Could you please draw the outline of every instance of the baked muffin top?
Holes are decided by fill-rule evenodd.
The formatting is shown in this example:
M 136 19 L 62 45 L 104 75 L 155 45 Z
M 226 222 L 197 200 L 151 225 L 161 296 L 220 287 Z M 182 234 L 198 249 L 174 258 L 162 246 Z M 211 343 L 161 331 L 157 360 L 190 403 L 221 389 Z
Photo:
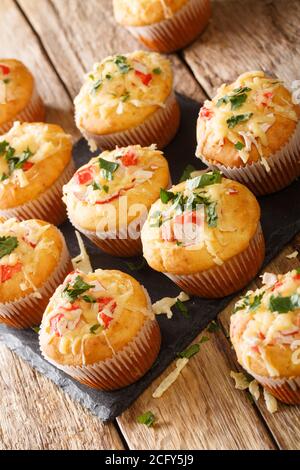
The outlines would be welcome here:
M 116 20 L 121 24 L 127 26 L 144 26 L 159 22 L 170 18 L 190 0 L 113 0 L 114 12 Z
M 58 264 L 64 245 L 63 237 L 57 228 L 52 225 L 40 220 L 33 219 L 20 222 L 13 218 L 0 221 L 0 302 L 3 303 L 18 299 L 33 293 L 39 298 L 38 288 L 44 284 Z
M 63 189 L 65 202 L 71 219 L 82 228 L 90 230 L 110 231 L 113 227 L 118 227 L 130 222 L 150 207 L 159 196 L 160 187 L 167 187 L 169 182 L 169 173 L 168 164 L 161 151 L 156 150 L 155 146 L 147 147 L 136 145 L 123 148 L 117 148 L 112 151 L 105 151 L 78 170 L 70 181 Z
M 222 177 L 218 171 L 203 174 L 173 187 L 168 191 L 162 190 L 159 200 L 152 206 L 141 233 L 144 256 L 151 267 L 158 271 L 177 274 L 189 274 L 209 269 L 224 262 L 247 248 L 258 227 L 260 216 L 260 209 L 257 201 L 251 192 L 244 186 L 238 183 Z
M 107 134 L 122 131 L 139 125 L 149 116 L 161 107 L 165 106 L 166 101 L 172 90 L 173 76 L 169 60 L 157 53 L 142 51 L 136 51 L 129 54 L 111 56 L 94 65 L 93 70 L 85 76 L 85 80 L 79 94 L 75 99 L 75 117 L 78 128 L 96 134 Z
M 280 80 L 268 77 L 261 71 L 244 73 L 233 83 L 229 85 L 221 85 L 213 101 L 206 101 L 200 111 L 197 126 L 197 137 L 198 143 L 196 156 L 231 167 L 238 167 L 258 161 L 269 169 L 267 159 L 286 144 L 294 132 L 299 121 L 300 113 L 300 107 L 293 103 L 291 94 Z
M 236 303 L 234 313 L 231 318 L 230 334 L 231 340 L 236 351 L 239 362 L 248 372 L 263 376 L 278 377 L 300 376 L 300 269 L 296 269 L 283 275 L 265 273 L 263 277 L 263 287 L 255 291 L 250 291 Z
M 13 59 L 0 59 L 0 125 L 12 120 L 20 112 L 26 107 L 32 96 L 34 85 L 34 80 L 28 69 L 20 61 Z
M 35 123 L 22 123 L 16 122 L 7 134 L 0 136 L 0 209 L 6 209 L 17 206 L 35 198 L 42 192 L 52 185 L 62 172 L 71 159 L 71 150 L 72 148 L 71 137 L 65 133 L 61 127 L 53 124 Z
M 133 277 L 119 271 L 98 269 L 93 273 L 86 274 L 80 271 L 76 271 L 67 276 L 63 284 L 57 288 L 44 314 L 40 332 L 40 343 L 42 351 L 49 359 L 61 364 L 70 365 L 81 365 L 92 364 L 109 358 L 128 344 L 137 335 L 147 319 L 154 317 L 150 300 L 146 291 Z

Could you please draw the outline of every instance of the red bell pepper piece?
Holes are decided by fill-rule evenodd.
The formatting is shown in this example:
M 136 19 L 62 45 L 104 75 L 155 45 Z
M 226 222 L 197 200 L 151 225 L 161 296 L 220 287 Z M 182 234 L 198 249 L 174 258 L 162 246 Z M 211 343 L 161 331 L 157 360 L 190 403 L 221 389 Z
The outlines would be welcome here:
M 4 75 L 8 75 L 10 72 L 10 68 L 7 66 L 3 64 L 0 64 L 0 70 L 3 74 Z
M 144 73 L 137 70 L 135 70 L 135 74 L 139 77 L 144 85 L 148 86 L 150 82 L 152 79 L 152 74 L 144 74 Z
M 14 275 L 15 274 L 21 271 L 22 267 L 22 263 L 17 263 L 13 266 L 4 265 L 0 265 L 0 283 L 2 283 L 6 281 L 11 279 Z
M 92 166 L 89 167 L 85 168 L 76 172 L 74 177 L 75 177 L 76 182 L 81 185 L 87 184 L 93 181 L 93 171 Z

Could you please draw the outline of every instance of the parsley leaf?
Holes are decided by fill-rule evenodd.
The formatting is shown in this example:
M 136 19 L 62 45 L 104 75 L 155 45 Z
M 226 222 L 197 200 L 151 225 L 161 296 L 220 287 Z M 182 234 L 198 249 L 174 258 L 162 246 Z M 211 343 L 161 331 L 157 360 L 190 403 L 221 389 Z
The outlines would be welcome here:
M 115 162 L 111 162 L 104 159 L 100 157 L 99 159 L 99 163 L 101 170 L 102 168 L 102 173 L 104 178 L 109 181 L 113 180 L 113 173 L 119 168 L 119 164 Z
M 34 331 L 34 332 L 38 334 L 40 330 L 41 327 L 39 326 L 34 326 L 30 328 Z
M 217 212 L 217 203 L 215 202 L 213 202 L 207 205 L 206 206 L 206 214 L 208 226 L 212 228 L 217 226 L 218 217 Z
M 154 414 L 150 411 L 148 411 L 143 414 L 139 416 L 138 415 L 137 421 L 139 424 L 143 424 L 147 426 L 147 427 L 151 427 L 154 423 L 156 419 Z
M 145 267 L 146 265 L 146 261 L 143 257 L 142 261 L 141 261 L 137 263 L 129 262 L 125 262 L 125 263 L 130 270 L 133 271 L 139 271 Z
M 100 190 L 102 189 L 100 185 L 94 181 L 93 182 L 92 184 L 93 190 Z
M 95 95 L 100 88 L 103 82 L 101 79 L 98 79 L 93 85 L 91 89 L 91 94 Z
M 177 299 L 175 306 L 182 314 L 185 318 L 189 318 L 188 310 L 185 304 L 179 299 Z
M 75 280 L 74 284 L 72 285 L 68 284 L 65 288 L 63 292 L 63 296 L 64 294 L 72 304 L 76 299 L 82 294 L 91 288 L 95 286 L 94 285 L 90 285 L 85 282 L 82 278 L 82 277 L 78 275 Z
M 154 228 L 156 227 L 160 227 L 162 224 L 162 213 L 160 211 L 156 211 L 152 213 L 150 219 L 150 224 L 149 222 L 150 227 Z
M 195 168 L 193 165 L 189 164 L 190 165 L 187 165 L 182 174 L 181 179 L 180 177 L 180 182 L 184 182 L 185 181 L 191 177 L 191 173 L 197 170 Z
M 190 180 L 186 183 L 186 187 L 190 190 L 192 190 L 206 187 L 207 186 L 215 184 L 220 183 L 222 179 L 222 174 L 218 171 L 214 171 L 212 172 L 203 174 Z
M 13 250 L 17 247 L 19 243 L 17 237 L 11 236 L 2 236 L 4 237 L 0 237 L 0 258 L 4 257 L 4 256 L 8 255 L 13 252 Z
M 83 295 L 82 298 L 85 302 L 90 303 L 95 303 L 97 302 L 96 299 L 95 299 L 91 296 L 87 295 Z
M 231 103 L 231 110 L 235 110 L 241 107 L 247 99 L 247 92 L 251 91 L 251 89 L 247 87 L 241 87 L 236 89 L 234 89 L 232 94 L 224 96 L 217 101 L 217 107 L 219 107 L 225 104 Z
M 206 336 L 202 336 L 199 342 L 191 345 L 185 350 L 178 354 L 178 357 L 183 358 L 187 358 L 189 359 L 199 352 L 201 344 L 205 343 L 205 342 L 209 341 L 209 338 Z
M 240 141 L 235 144 L 235 148 L 240 151 L 241 150 L 245 147 L 245 144 Z
M 90 333 L 95 335 L 97 330 L 100 328 L 102 329 L 99 331 L 102 331 L 103 327 L 99 324 L 94 324 L 94 325 L 90 327 Z
M 127 59 L 126 57 L 121 55 L 117 55 L 114 60 L 114 62 L 117 66 L 121 74 L 125 74 L 129 72 L 132 68 L 128 63 Z
M 228 119 L 227 119 L 226 123 L 227 121 L 228 128 L 232 129 L 233 128 L 237 125 L 242 122 L 248 121 L 253 115 L 253 113 L 249 113 L 251 112 L 243 114 L 237 115 L 235 115 Z
M 130 93 L 129 91 L 125 91 L 123 95 L 122 94 L 120 98 L 122 102 L 126 102 L 130 97 Z
M 286 313 L 287 313 L 296 309 L 300 308 L 300 295 L 298 294 L 294 294 L 294 295 L 286 297 L 278 296 L 276 298 L 273 294 L 270 298 L 269 305 L 270 310 L 273 312 L 277 312 L 281 314 Z
M 209 325 L 207 329 L 207 330 L 209 333 L 213 333 L 220 330 L 220 326 L 218 325 L 216 321 L 212 321 Z
M 1 155 L 6 152 L 6 150 L 9 145 L 9 143 L 8 142 L 4 140 L 5 141 L 1 141 L 0 144 L 0 153 Z
M 160 198 L 163 203 L 166 204 L 171 200 L 174 200 L 176 196 L 177 195 L 170 191 L 168 191 L 166 190 L 161 188 L 160 191 Z
M 260 294 L 254 296 L 254 297 L 253 301 L 249 303 L 249 309 L 250 311 L 254 311 L 260 306 L 264 293 L 260 293 Z
M 158 68 L 154 68 L 152 71 L 154 74 L 159 75 L 160 75 L 162 71 L 161 68 L 157 67 Z

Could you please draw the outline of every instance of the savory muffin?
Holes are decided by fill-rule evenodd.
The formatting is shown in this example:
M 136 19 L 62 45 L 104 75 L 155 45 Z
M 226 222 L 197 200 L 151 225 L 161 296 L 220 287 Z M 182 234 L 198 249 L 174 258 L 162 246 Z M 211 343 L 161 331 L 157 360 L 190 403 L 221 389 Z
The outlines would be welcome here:
M 92 387 L 104 390 L 112 390 L 127 386 L 142 377 L 153 364 L 159 352 L 161 338 L 158 324 L 154 316 L 150 300 L 146 290 L 132 277 L 119 271 L 98 269 L 93 273 L 86 274 L 80 271 L 76 271 L 67 276 L 62 285 L 58 287 L 49 304 L 44 314 L 40 331 L 40 345 L 43 356 L 50 362 L 77 380 Z
M 113 0 L 114 12 L 116 21 L 127 28 L 139 41 L 151 49 L 161 52 L 171 52 L 183 48 L 197 37 L 203 30 L 207 24 L 211 15 L 211 4 L 209 0 Z
M 104 149 L 111 149 L 117 145 L 124 146 L 137 143 L 146 146 L 156 143 L 160 149 L 167 145 L 174 136 L 179 126 L 179 108 L 173 90 L 173 74 L 169 60 L 159 54 L 142 51 L 136 51 L 129 54 L 111 56 L 94 65 L 93 70 L 86 75 L 84 83 L 79 94 L 75 99 L 75 118 L 77 126 L 89 142 L 92 148 L 98 146 Z
M 119 256 L 132 256 L 141 252 L 140 229 L 152 204 L 159 196 L 160 188 L 167 188 L 170 183 L 170 178 L 168 164 L 161 151 L 156 150 L 155 146 L 144 148 L 138 145 L 103 152 L 79 169 L 68 184 L 64 186 L 64 200 L 67 206 L 68 217 L 74 226 L 92 240 L 95 244 L 108 253 Z
M 61 127 L 52 124 L 38 123 L 22 123 L 16 122 L 7 134 L 0 136 L 0 215 L 7 218 L 16 217 L 24 219 L 31 218 L 40 218 L 57 225 L 64 221 L 66 214 L 65 207 L 62 201 L 62 187 L 71 177 L 75 170 L 72 159 L 72 148 L 71 137 L 64 132 Z
M 12 126 L 15 121 L 27 122 L 44 121 L 45 115 L 45 111 L 43 103 L 37 92 L 34 79 L 29 70 L 20 61 L 13 59 L 0 59 L 0 135 L 8 131 Z
M 197 125 L 197 135 L 198 145 L 196 154 L 211 168 L 218 168 L 229 178 L 237 180 L 246 185 L 257 195 L 261 195 L 277 191 L 288 185 L 300 175 L 300 107 L 293 103 L 292 95 L 280 80 L 268 77 L 261 71 L 242 74 L 232 85 L 222 85 L 219 89 L 215 98 L 211 101 L 206 101 L 200 112 Z
M 43 221 L 33 219 L 20 222 L 13 218 L 8 220 L 1 219 L 0 226 L 0 322 L 18 328 L 25 328 L 39 324 L 44 310 L 50 298 L 55 290 L 72 268 L 71 262 L 63 236 L 57 228 Z
M 236 303 L 234 311 L 231 318 L 230 335 L 239 362 L 251 375 L 277 398 L 285 403 L 292 404 L 300 404 L 300 269 L 295 269 L 283 275 L 265 273 L 263 277 L 263 287 L 255 291 L 250 291 Z
M 254 196 L 245 186 L 222 177 L 218 171 L 203 174 L 173 187 L 168 191 L 162 190 L 158 201 L 152 206 L 141 234 L 144 256 L 151 268 L 164 273 L 184 291 L 195 295 L 212 298 L 223 297 L 241 289 L 257 274 L 264 258 L 264 240 L 260 225 L 260 208 Z

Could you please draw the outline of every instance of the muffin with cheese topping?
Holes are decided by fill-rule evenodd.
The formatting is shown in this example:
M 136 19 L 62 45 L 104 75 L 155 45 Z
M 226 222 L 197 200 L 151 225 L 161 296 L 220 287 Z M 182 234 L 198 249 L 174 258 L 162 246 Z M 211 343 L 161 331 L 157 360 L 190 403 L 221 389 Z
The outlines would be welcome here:
M 24 328 L 37 325 L 41 322 L 43 312 L 50 298 L 55 290 L 72 268 L 71 262 L 63 236 L 57 228 L 46 222 L 35 219 L 20 221 L 13 218 L 7 220 L 1 219 L 0 225 L 0 322 L 16 328 Z
M 129 54 L 111 56 L 94 65 L 93 70 L 86 75 L 84 83 L 79 94 L 75 99 L 75 118 L 77 126 L 88 141 L 93 150 L 98 146 L 104 149 L 112 149 L 115 145 L 124 146 L 137 143 L 146 146 L 156 143 L 160 149 L 170 142 L 176 133 L 179 125 L 179 108 L 173 90 L 173 74 L 169 60 L 159 54 L 142 51 L 136 51 Z
M 104 251 L 117 256 L 132 256 L 141 252 L 140 229 L 152 204 L 159 196 L 160 188 L 168 188 L 170 181 L 168 164 L 161 151 L 156 150 L 155 146 L 143 147 L 136 145 L 104 152 L 79 169 L 68 184 L 64 186 L 63 191 L 69 219 L 76 228 L 87 236 Z
M 265 273 L 263 277 L 263 287 L 254 291 L 250 291 L 236 303 L 234 311 L 231 317 L 230 336 L 240 364 L 278 399 L 285 403 L 292 404 L 300 404 L 300 269 L 295 269 L 283 275 Z
M 152 306 L 146 290 L 132 277 L 119 271 L 99 269 L 92 273 L 86 274 L 80 271 L 76 271 L 68 275 L 62 285 L 58 287 L 49 304 L 44 314 L 40 331 L 40 345 L 43 356 L 50 362 L 77 380 L 89 386 L 104 390 L 111 390 L 124 387 L 140 379 L 153 364 L 159 352 L 161 339 L 160 330 L 152 310 Z
M 27 68 L 20 61 L 13 59 L 0 59 L 0 135 L 8 131 L 12 126 L 15 121 L 28 122 L 43 121 L 45 117 L 45 111 L 43 103 L 37 92 L 33 76 Z
M 165 274 L 185 292 L 202 297 L 213 298 L 223 297 L 241 289 L 254 278 L 260 268 L 264 258 L 264 239 L 260 224 L 260 208 L 253 194 L 243 185 L 222 177 L 218 171 L 203 174 L 172 187 L 170 191 L 162 190 L 158 201 L 152 206 L 147 220 L 143 227 L 141 236 L 144 256 L 152 268 Z
M 126 27 L 131 33 L 135 37 L 142 43 L 153 50 L 166 53 L 181 49 L 194 40 L 205 28 L 211 16 L 211 0 L 113 0 L 114 14 L 117 22 Z
M 200 112 L 197 125 L 197 136 L 198 144 L 196 154 L 201 159 L 211 168 L 218 168 L 229 178 L 237 180 L 246 185 L 257 195 L 268 194 L 279 190 L 287 186 L 300 175 L 300 107 L 294 103 L 291 94 L 280 80 L 268 77 L 261 71 L 242 74 L 233 84 L 220 86 L 216 96 L 212 101 L 206 101 Z
M 23 219 L 32 218 L 41 218 L 58 226 L 66 217 L 65 207 L 62 201 L 62 187 L 71 177 L 75 170 L 72 159 L 72 148 L 71 137 L 64 132 L 61 127 L 52 124 L 38 123 L 24 123 L 16 122 L 10 131 L 0 137 L 0 215 L 7 218 L 14 217 Z

